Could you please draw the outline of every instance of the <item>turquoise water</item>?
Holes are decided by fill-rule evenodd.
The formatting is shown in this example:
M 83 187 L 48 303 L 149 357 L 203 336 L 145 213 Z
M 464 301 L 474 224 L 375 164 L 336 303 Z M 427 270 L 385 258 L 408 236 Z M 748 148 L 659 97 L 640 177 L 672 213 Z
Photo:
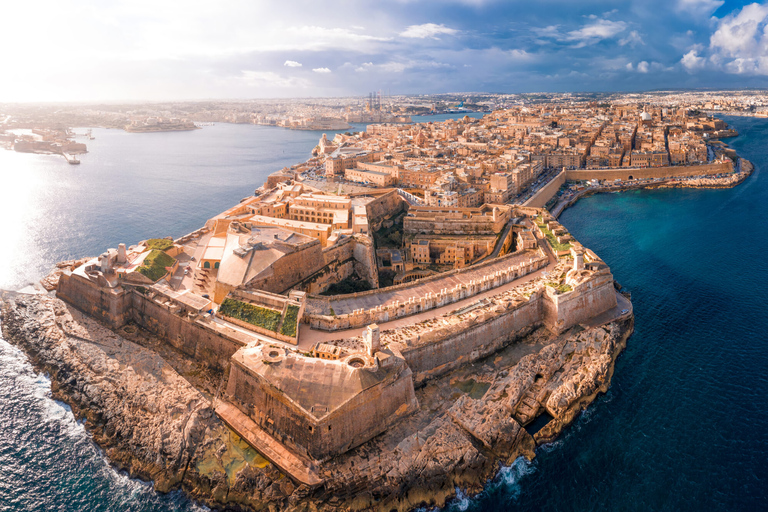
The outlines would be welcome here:
M 726 190 L 671 190 L 602 195 L 584 199 L 560 219 L 580 241 L 596 251 L 612 268 L 615 278 L 632 292 L 637 327 L 617 365 L 612 387 L 553 444 L 541 448 L 533 463 L 519 461 L 502 472 L 480 497 L 454 501 L 449 510 L 763 510 L 768 500 L 768 411 L 764 402 L 768 392 L 768 327 L 766 277 L 768 181 L 760 170 L 768 168 L 768 121 L 745 118 L 728 119 L 743 133 L 730 144 L 757 165 L 758 171 L 741 186 Z M 321 134 L 245 125 L 219 125 L 192 132 L 140 135 L 99 129 L 80 167 L 69 166 L 61 158 L 0 152 L 0 214 L 8 220 L 0 246 L 0 288 L 33 282 L 58 259 L 98 253 L 122 241 L 130 243 L 155 235 L 181 235 L 194 229 L 260 185 L 268 173 L 305 159 Z M 65 406 L 50 399 L 50 381 L 34 372 L 20 351 L 0 339 L 0 511 L 192 511 L 201 509 L 179 493 L 157 494 L 147 485 L 115 472 Z

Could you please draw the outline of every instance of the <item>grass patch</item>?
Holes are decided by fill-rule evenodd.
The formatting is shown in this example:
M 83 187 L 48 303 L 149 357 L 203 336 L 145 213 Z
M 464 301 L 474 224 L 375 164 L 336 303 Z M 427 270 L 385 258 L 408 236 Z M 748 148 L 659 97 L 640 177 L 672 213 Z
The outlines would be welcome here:
M 296 337 L 297 332 L 298 314 L 300 308 L 296 306 L 292 305 L 288 305 L 281 329 L 280 328 L 280 333 L 284 335 L 292 337 Z
M 568 243 L 563 244 L 559 243 L 556 237 L 547 227 L 545 223 L 539 223 L 540 217 L 538 221 L 537 219 L 537 224 L 546 238 L 553 250 L 556 252 L 567 250 L 570 250 L 572 244 Z
M 155 282 L 162 278 L 167 272 L 166 267 L 172 267 L 176 260 L 161 250 L 153 249 L 145 259 L 137 271 L 154 282 Z
M 166 239 L 147 239 L 147 245 L 149 249 L 155 249 L 161 251 L 165 251 L 173 246 L 173 241 Z
M 545 285 L 553 288 L 559 293 L 557 294 L 566 293 L 572 291 L 572 287 L 569 285 L 564 283 L 548 282 Z
M 281 313 L 274 310 L 264 308 L 256 306 L 243 302 L 227 298 L 222 303 L 218 310 L 220 314 L 234 318 L 271 331 L 275 332 L 281 318 Z

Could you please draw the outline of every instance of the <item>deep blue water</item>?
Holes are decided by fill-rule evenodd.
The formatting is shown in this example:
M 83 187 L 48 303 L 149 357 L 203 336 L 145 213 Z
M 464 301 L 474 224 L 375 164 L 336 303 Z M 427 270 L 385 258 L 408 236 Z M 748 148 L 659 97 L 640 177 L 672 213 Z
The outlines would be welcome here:
M 727 118 L 743 135 L 729 142 L 739 153 L 754 162 L 759 170 L 736 189 L 652 191 L 592 196 L 564 213 L 561 220 L 581 242 L 593 249 L 611 266 L 616 279 L 632 292 L 637 327 L 618 363 L 611 388 L 554 443 L 540 449 L 533 463 L 521 461 L 503 471 L 479 497 L 454 501 L 449 510 L 763 510 L 768 502 L 768 375 L 768 322 L 766 294 L 768 231 L 765 221 L 768 180 L 760 170 L 768 168 L 768 156 L 762 152 L 768 141 L 768 119 Z M 0 246 L 0 287 L 30 283 L 60 259 L 99 252 L 122 241 L 131 243 L 156 234 L 182 235 L 260 186 L 268 173 L 306 158 L 320 134 L 244 125 L 219 125 L 194 132 L 137 135 L 99 129 L 80 167 L 69 166 L 61 159 L 0 151 L 0 212 L 8 222 Z M 189 511 L 201 509 L 179 493 L 159 495 L 147 484 L 131 480 L 113 470 L 65 406 L 50 400 L 50 382 L 34 373 L 23 354 L 0 339 L 0 511 L 74 510 L 95 511 Z

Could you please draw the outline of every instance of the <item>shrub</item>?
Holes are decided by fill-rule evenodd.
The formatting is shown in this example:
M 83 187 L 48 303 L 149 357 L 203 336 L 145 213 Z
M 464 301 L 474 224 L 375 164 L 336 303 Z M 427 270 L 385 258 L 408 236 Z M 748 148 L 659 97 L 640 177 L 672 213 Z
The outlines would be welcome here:
M 288 305 L 281 329 L 280 328 L 280 333 L 291 337 L 296 337 L 297 332 L 298 314 L 300 308 L 296 306 L 292 305 Z
M 153 249 L 145 259 L 142 264 L 137 270 L 138 272 L 155 282 L 162 278 L 167 272 L 166 267 L 170 267 L 174 265 L 175 259 L 160 250 Z
M 218 310 L 220 314 L 234 318 L 271 331 L 276 331 L 281 317 L 281 313 L 273 310 L 256 306 L 243 302 L 228 298 L 222 302 Z
M 173 246 L 173 241 L 166 239 L 147 239 L 147 245 L 149 249 L 155 249 L 161 251 L 165 251 Z

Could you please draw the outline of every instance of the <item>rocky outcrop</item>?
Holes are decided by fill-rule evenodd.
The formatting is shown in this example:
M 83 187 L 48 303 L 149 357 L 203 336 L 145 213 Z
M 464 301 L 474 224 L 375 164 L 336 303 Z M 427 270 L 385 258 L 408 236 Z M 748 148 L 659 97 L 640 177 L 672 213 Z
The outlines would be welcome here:
M 291 481 L 249 447 L 213 414 L 210 399 L 173 369 L 157 352 L 131 342 L 49 296 L 5 296 L 2 305 L 3 336 L 23 348 L 38 367 L 50 374 L 54 396 L 68 403 L 115 465 L 142 479 L 151 479 L 159 492 L 180 488 L 207 505 L 233 510 L 410 510 L 421 505 L 442 506 L 458 487 L 469 493 L 481 491 L 483 484 L 497 472 L 500 464 L 508 464 L 521 455 L 532 459 L 536 445 L 554 437 L 600 392 L 608 388 L 614 362 L 632 328 L 632 320 L 554 337 L 543 328 L 532 335 L 525 353 L 510 359 L 497 355 L 431 382 L 417 392 L 420 409 L 381 435 L 355 449 L 324 463 L 317 471 L 326 483 L 314 490 Z M 540 432 L 531 436 L 523 426 L 546 410 L 555 418 Z M 455 380 L 471 377 L 484 384 L 479 393 L 456 393 Z M 513 345 L 503 350 L 515 353 L 521 349 Z

